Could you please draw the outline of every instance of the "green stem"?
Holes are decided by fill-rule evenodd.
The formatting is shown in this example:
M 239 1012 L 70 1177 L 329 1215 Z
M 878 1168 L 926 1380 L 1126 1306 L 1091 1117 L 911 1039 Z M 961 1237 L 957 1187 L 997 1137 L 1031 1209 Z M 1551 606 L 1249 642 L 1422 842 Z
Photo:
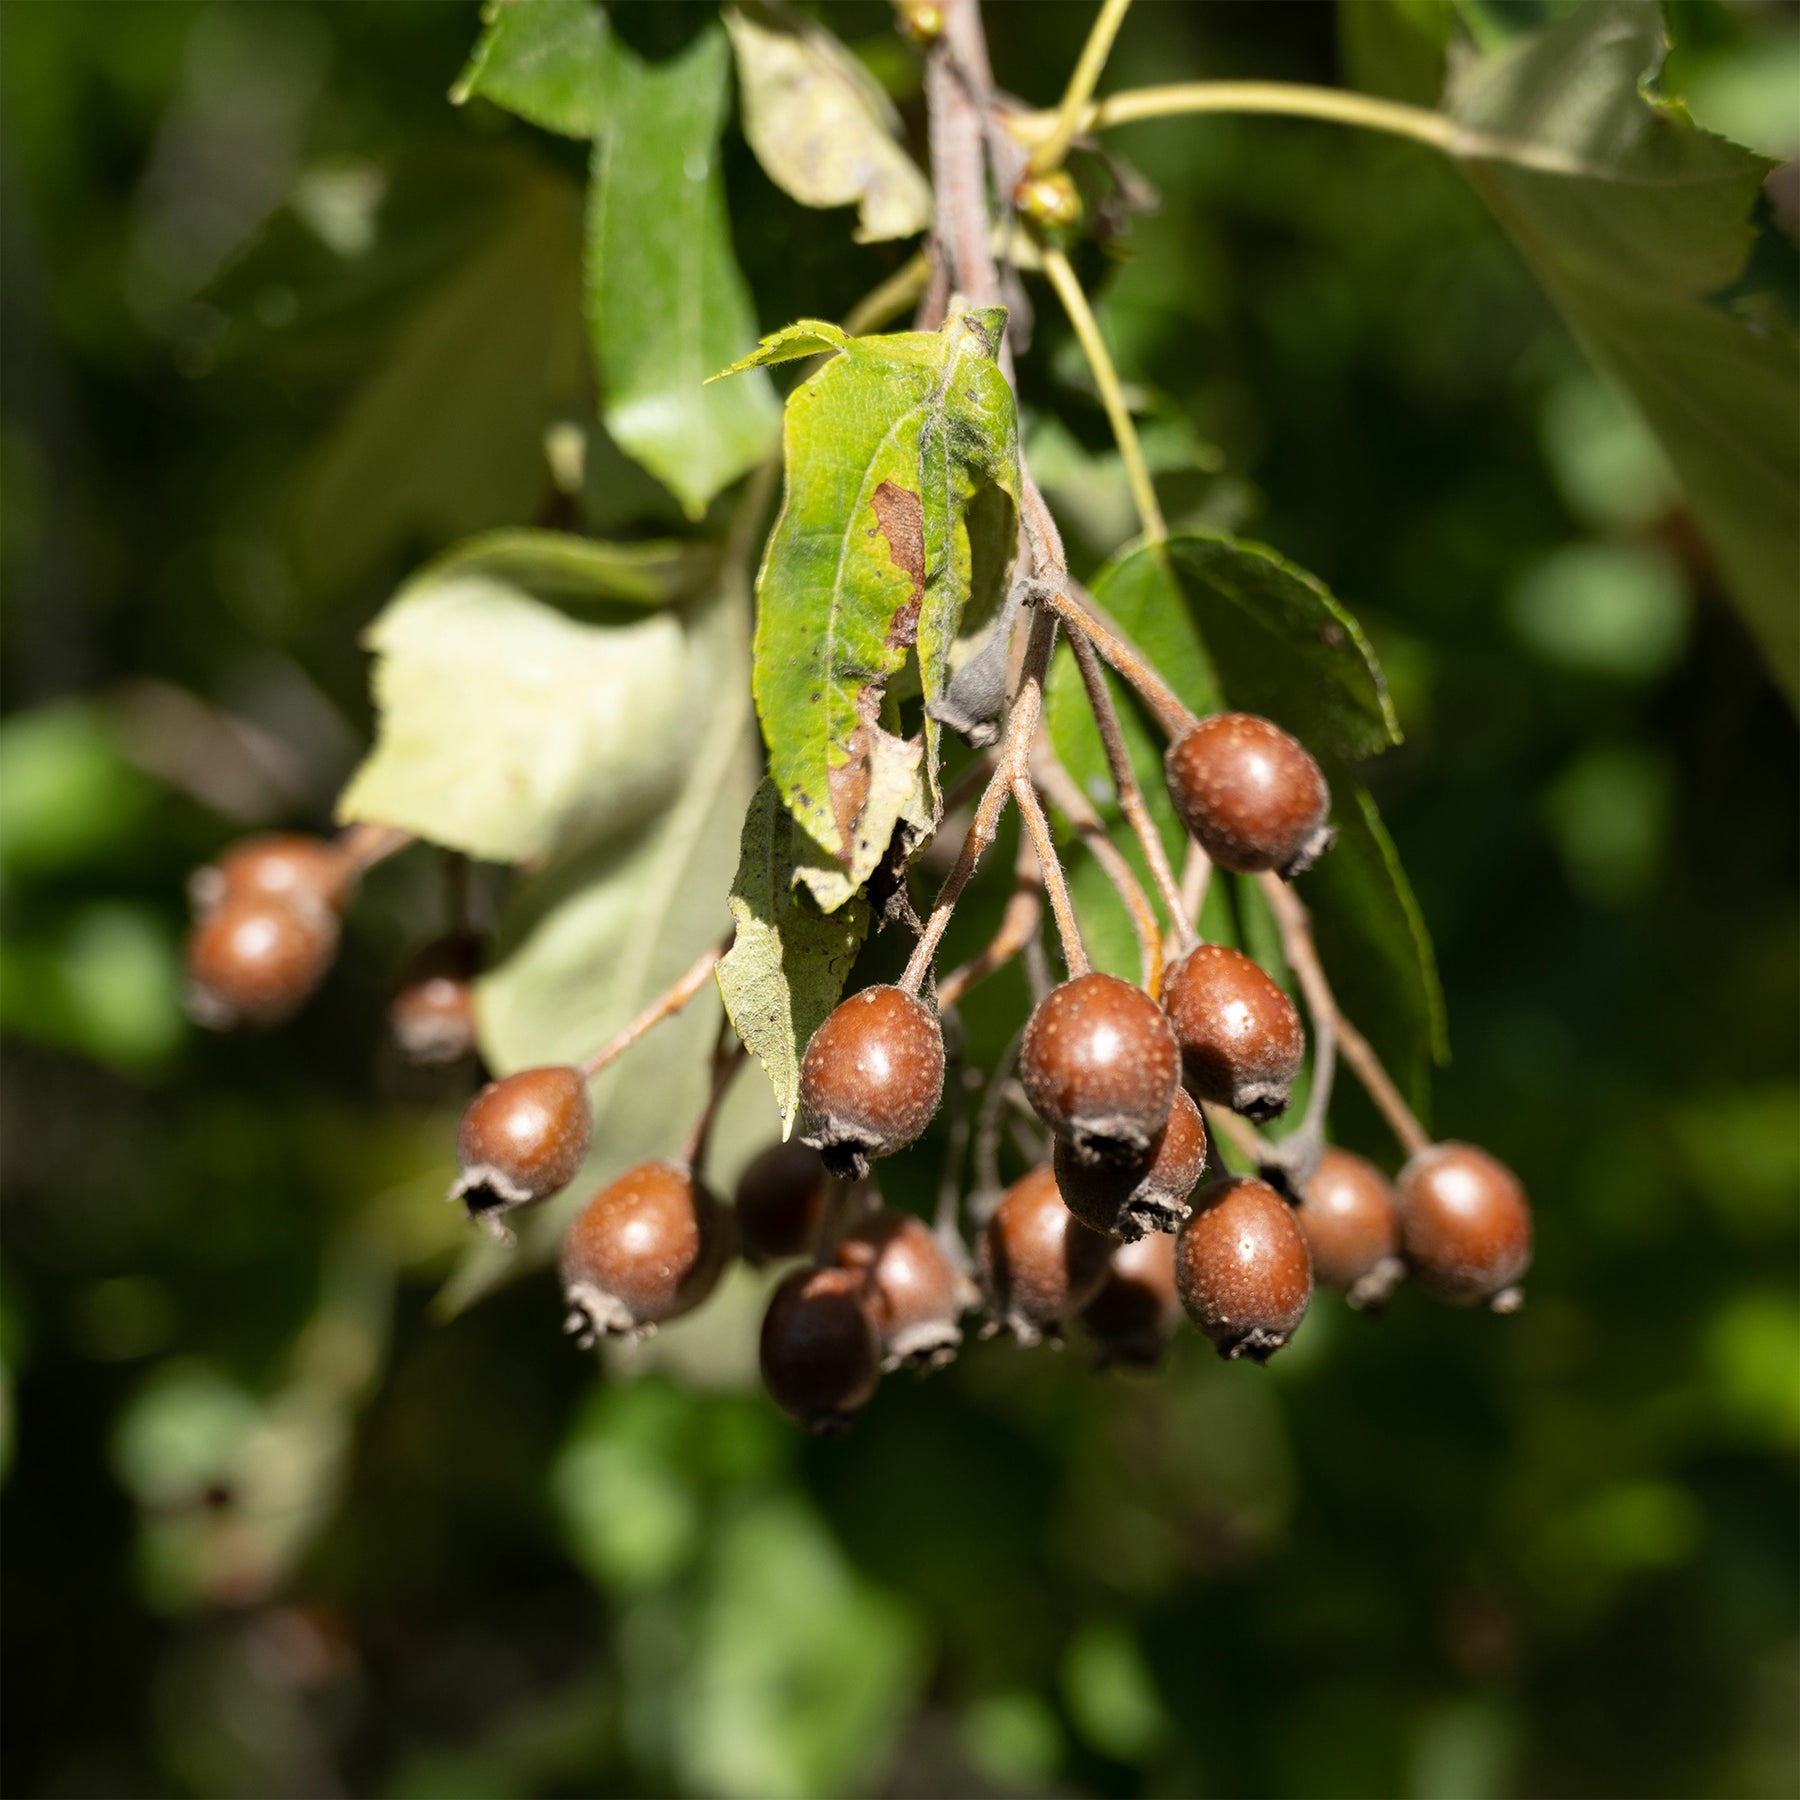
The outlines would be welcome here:
M 1105 0 L 1087 38 L 1049 132 L 1032 157 L 1030 167 L 1032 174 L 1044 175 L 1060 167 L 1081 127 L 1081 122 L 1131 0 Z

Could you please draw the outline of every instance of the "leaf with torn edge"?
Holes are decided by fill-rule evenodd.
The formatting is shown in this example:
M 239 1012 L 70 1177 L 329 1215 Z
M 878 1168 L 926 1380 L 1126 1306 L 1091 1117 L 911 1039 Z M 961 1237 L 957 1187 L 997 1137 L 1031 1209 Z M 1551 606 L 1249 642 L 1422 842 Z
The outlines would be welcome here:
M 811 844 L 781 803 L 773 781 L 764 779 L 745 817 L 738 869 L 729 904 L 737 926 L 734 944 L 716 971 L 719 987 L 734 1029 L 768 1074 L 781 1115 L 783 1139 L 790 1133 L 798 1104 L 799 1062 L 812 1033 L 836 1005 L 869 923 L 868 907 L 855 899 L 824 916 L 797 887 Z
M 887 96 L 851 52 L 822 27 L 779 6 L 742 0 L 724 11 L 724 20 L 736 55 L 745 133 L 766 174 L 795 200 L 817 209 L 858 204 L 857 242 L 905 238 L 926 229 L 932 216 L 929 184 L 900 141 L 899 118 Z

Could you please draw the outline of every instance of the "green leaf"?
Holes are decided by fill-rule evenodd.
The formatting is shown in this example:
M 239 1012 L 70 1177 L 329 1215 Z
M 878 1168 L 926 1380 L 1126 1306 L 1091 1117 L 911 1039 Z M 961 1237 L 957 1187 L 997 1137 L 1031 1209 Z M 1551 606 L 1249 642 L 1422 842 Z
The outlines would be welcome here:
M 615 64 L 607 16 L 589 0 L 489 0 L 482 10 L 483 34 L 449 96 L 459 106 L 475 95 L 484 98 L 547 130 L 576 138 L 595 137 L 607 121 L 609 87 Z
M 1369 93 L 1424 106 L 1435 106 L 1441 93 L 1452 12 L 1447 0 L 1340 0 L 1336 10 L 1339 50 L 1349 84 Z
M 773 336 L 740 367 L 832 350 L 829 360 L 790 394 L 785 414 L 785 497 L 758 576 L 755 694 L 773 775 L 785 804 L 815 840 L 849 869 L 861 864 L 864 844 L 884 835 L 868 818 L 872 796 L 897 794 L 898 752 L 879 722 L 886 686 L 916 647 L 927 714 L 927 778 L 935 795 L 937 723 L 931 715 L 943 700 L 962 631 L 992 617 L 1004 596 L 1016 518 L 1017 430 L 1010 389 L 996 363 L 1005 312 L 994 309 L 953 315 L 942 331 L 848 339 L 835 329 L 809 320 Z
M 1553 27 L 1464 66 L 1451 79 L 1446 108 L 1465 127 L 1531 146 L 1533 164 L 1559 158 L 1567 172 L 1481 156 L 1464 156 L 1464 165 L 1594 361 L 1630 393 L 1673 464 L 1738 603 L 1789 695 L 1800 694 L 1800 609 L 1794 606 L 1793 576 L 1800 561 L 1800 443 L 1792 426 L 1800 407 L 1800 356 L 1793 331 L 1780 323 L 1742 318 L 1708 298 L 1740 276 L 1752 243 L 1751 213 L 1769 162 L 1694 127 L 1679 107 L 1650 93 L 1668 48 L 1659 10 L 1649 0 L 1590 0 Z
M 372 684 L 380 717 L 376 745 L 339 799 L 339 819 L 384 822 L 482 859 L 508 862 L 548 858 L 617 834 L 665 804 L 680 784 L 696 700 L 686 626 L 669 611 L 601 623 L 577 620 L 520 584 L 529 567 L 542 575 L 549 534 L 535 534 L 533 556 L 523 557 L 513 536 L 509 575 L 484 566 L 481 541 L 467 560 L 455 555 L 410 581 L 371 626 L 364 640 L 377 657 Z M 566 600 L 581 571 L 564 546 L 550 556 L 549 589 Z M 604 602 L 617 575 L 602 556 L 588 569 L 584 611 Z
M 905 238 L 925 229 L 933 216 L 929 184 L 900 142 L 900 120 L 890 100 L 854 56 L 830 32 L 782 7 L 749 0 L 727 8 L 724 17 L 736 56 L 746 137 L 769 178 L 803 205 L 821 208 L 858 204 L 858 242 Z
M 796 890 L 801 864 L 812 852 L 810 841 L 781 805 L 774 781 L 765 778 L 745 817 L 738 870 L 729 901 L 737 926 L 734 944 L 718 968 L 718 984 L 734 1029 L 768 1074 L 780 1113 L 784 1140 L 791 1130 L 797 1108 L 799 1061 L 812 1034 L 837 1003 L 868 926 L 868 908 L 860 899 L 826 916 Z
M 705 585 L 716 572 L 720 553 L 715 545 L 679 540 L 607 543 L 577 534 L 521 527 L 484 534 L 460 544 L 427 566 L 427 575 L 480 572 L 575 612 L 612 602 L 653 607 L 663 605 Z
M 620 49 L 612 115 L 595 147 L 588 230 L 587 319 L 604 386 L 604 419 L 611 437 L 673 492 L 694 518 L 715 494 L 769 454 L 776 432 L 777 402 L 766 374 L 710 388 L 705 381 L 757 335 L 750 298 L 732 249 L 718 144 L 726 113 L 729 52 L 722 32 L 708 28 L 681 57 L 651 68 Z

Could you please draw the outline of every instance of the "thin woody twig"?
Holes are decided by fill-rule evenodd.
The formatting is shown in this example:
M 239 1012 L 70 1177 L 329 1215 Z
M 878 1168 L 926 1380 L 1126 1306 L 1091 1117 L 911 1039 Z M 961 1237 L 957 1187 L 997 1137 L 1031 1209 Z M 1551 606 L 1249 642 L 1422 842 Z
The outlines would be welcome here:
M 956 1004 L 969 989 L 1003 966 L 1022 950 L 1038 932 L 1042 914 L 1042 886 L 1038 863 L 1029 833 L 1021 833 L 1013 887 L 994 937 L 977 955 L 938 981 L 937 995 L 940 1008 L 948 1008 Z
M 1064 953 L 1064 960 L 1072 977 L 1089 973 L 1089 963 L 1047 819 L 1027 769 L 1016 776 L 1012 790 L 1025 828 L 1032 841 Z
M 1081 632 L 1108 663 L 1136 690 L 1170 739 L 1178 739 L 1192 730 L 1198 719 L 1134 647 L 1098 619 L 1072 592 L 1070 584 L 1045 580 L 1032 588 L 1029 598 L 1052 611 L 1073 632 Z
M 1190 838 L 1187 849 L 1180 885 L 1181 916 L 1196 936 L 1213 866 L 1210 859 L 1198 843 Z
M 718 963 L 730 947 L 732 939 L 728 936 L 724 941 L 708 949 L 673 983 L 612 1037 L 577 1065 L 585 1079 L 591 1080 L 657 1024 L 685 1007 L 709 982 Z
M 1314 1051 L 1311 1086 L 1307 1106 L 1298 1128 L 1274 1146 L 1274 1159 L 1294 1191 L 1299 1191 L 1315 1172 L 1325 1147 L 1325 1130 L 1335 1072 L 1338 1014 L 1335 1000 L 1316 951 L 1306 909 L 1288 885 L 1278 879 L 1261 884 L 1281 933 L 1283 952 L 1300 985 L 1313 1029 Z

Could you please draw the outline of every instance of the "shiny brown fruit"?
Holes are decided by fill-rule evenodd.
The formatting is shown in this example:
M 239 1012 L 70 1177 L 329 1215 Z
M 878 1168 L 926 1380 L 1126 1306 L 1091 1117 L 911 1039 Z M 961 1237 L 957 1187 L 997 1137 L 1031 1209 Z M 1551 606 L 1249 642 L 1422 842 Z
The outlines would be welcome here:
M 886 1371 L 905 1365 L 932 1369 L 951 1361 L 963 1337 L 958 1319 L 977 1300 L 970 1282 L 946 1246 L 922 1220 L 913 1215 L 885 1209 L 847 1233 L 835 1252 L 839 1265 L 858 1274 L 864 1282 L 867 1310 L 879 1336 Z
M 657 1326 L 690 1312 L 711 1294 L 732 1252 L 734 1235 L 732 1217 L 685 1165 L 657 1159 L 629 1169 L 596 1194 L 568 1228 L 562 1247 L 560 1269 L 569 1314 L 566 1328 L 587 1348 L 601 1335 L 650 1335 Z
M 757 1263 L 812 1253 L 825 1210 L 832 1179 L 818 1150 L 798 1141 L 770 1144 L 749 1163 L 740 1177 L 735 1197 L 736 1212 L 746 1260 Z
M 1517 1284 L 1531 1263 L 1534 1228 L 1529 1203 L 1515 1174 L 1478 1146 L 1447 1141 L 1433 1146 L 1415 1156 L 1400 1173 L 1397 1188 L 1403 1250 L 1414 1273 L 1431 1292 L 1456 1304 L 1471 1305 L 1485 1301 L 1498 1311 L 1514 1311 L 1523 1300 Z
M 475 1052 L 476 1034 L 473 981 L 477 967 L 476 945 L 467 937 L 451 936 L 422 947 L 403 968 L 388 1007 L 389 1028 L 404 1057 L 416 1064 L 433 1065 L 455 1061 Z
M 546 1199 L 566 1186 L 577 1174 L 587 1154 L 591 1132 L 591 1113 L 586 1082 L 579 1070 L 566 1064 L 529 1069 L 487 1084 L 467 1106 L 459 1126 L 457 1149 L 461 1171 L 449 1197 L 463 1201 L 471 1218 L 484 1220 L 500 1237 L 507 1234 L 498 1221 L 509 1210 Z
M 1170 1113 L 1149 1154 L 1142 1161 L 1125 1165 L 1083 1161 L 1068 1143 L 1058 1139 L 1053 1148 L 1053 1167 L 1061 1196 L 1074 1215 L 1091 1228 L 1130 1243 L 1147 1233 L 1173 1232 L 1189 1214 L 1188 1198 L 1203 1173 L 1209 1144 L 1199 1107 L 1186 1092 L 1178 1088 Z
M 920 999 L 892 985 L 867 988 L 843 1001 L 812 1035 L 802 1059 L 799 1093 L 808 1123 L 803 1141 L 821 1151 L 829 1168 L 847 1177 L 865 1174 L 868 1160 L 891 1155 L 915 1142 L 931 1122 L 941 1100 L 945 1061 L 941 1029 L 935 1014 Z
M 1182 822 L 1217 866 L 1242 874 L 1273 869 L 1290 879 L 1303 872 L 1328 848 L 1334 835 L 1327 823 L 1331 794 L 1317 763 L 1299 741 L 1266 719 L 1243 713 L 1222 713 L 1205 718 L 1169 748 L 1164 765 L 1170 797 Z
M 1098 1367 L 1152 1368 L 1159 1364 L 1184 1316 L 1175 1276 L 1175 1236 L 1166 1232 L 1155 1232 L 1114 1249 L 1102 1287 L 1080 1315 L 1080 1323 L 1093 1340 Z
M 1143 988 L 1096 970 L 1055 987 L 1031 1014 L 1021 1046 L 1017 1072 L 1033 1106 L 1044 1122 L 1084 1160 L 1140 1161 L 1147 1153 L 1166 1123 L 1180 1080 L 1180 1059 L 1168 1020 Z
M 335 843 L 316 837 L 291 833 L 256 836 L 229 846 L 213 863 L 194 872 L 189 881 L 189 896 L 197 912 L 205 913 L 230 902 L 254 896 L 304 900 L 339 913 L 347 903 L 356 879 L 355 867 Z
M 864 1284 L 857 1272 L 836 1266 L 793 1270 L 777 1287 L 765 1315 L 760 1336 L 760 1366 L 765 1387 L 776 1404 L 809 1431 L 818 1435 L 841 1435 L 873 1394 L 879 1381 L 881 1354 L 877 1334 L 866 1305 Z
M 250 892 L 231 898 L 200 917 L 190 929 L 185 952 L 188 1010 L 196 1022 L 213 1029 L 276 1025 L 290 1018 L 314 993 L 335 959 L 339 936 L 337 914 L 308 900 Z
M 1087 1305 L 1104 1282 L 1115 1241 L 1082 1224 L 1063 1204 L 1051 1166 L 1041 1164 L 1009 1188 L 978 1239 L 977 1258 L 982 1287 L 997 1325 L 1009 1330 L 1021 1344 L 1030 1345 L 1059 1334 L 1061 1324 Z
M 1327 1148 L 1305 1189 L 1295 1214 L 1309 1244 L 1316 1281 L 1344 1293 L 1353 1308 L 1380 1308 L 1406 1273 L 1399 1255 L 1399 1224 L 1393 1190 L 1385 1176 L 1367 1160 L 1338 1148 Z
M 1286 1109 L 1290 1086 L 1305 1054 L 1305 1034 L 1297 1010 L 1282 989 L 1250 957 L 1222 945 L 1202 944 L 1166 972 L 1162 1001 L 1180 1049 L 1183 1077 L 1191 1094 L 1262 1122 Z
M 1267 1182 L 1240 1176 L 1216 1183 L 1196 1197 L 1193 1215 L 1176 1240 L 1176 1278 L 1183 1305 L 1196 1325 L 1226 1358 L 1248 1357 L 1261 1363 L 1287 1343 L 1307 1311 L 1312 1291 L 1312 1269 L 1306 1240 L 1288 1204 Z

